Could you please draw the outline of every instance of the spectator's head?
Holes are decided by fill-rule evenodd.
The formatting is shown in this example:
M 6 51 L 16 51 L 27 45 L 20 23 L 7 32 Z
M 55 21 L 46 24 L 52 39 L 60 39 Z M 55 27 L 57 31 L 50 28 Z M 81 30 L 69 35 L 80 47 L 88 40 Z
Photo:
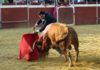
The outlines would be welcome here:
M 45 12 L 43 11 L 42 10 L 39 14 L 39 18 L 41 19 L 45 18 Z

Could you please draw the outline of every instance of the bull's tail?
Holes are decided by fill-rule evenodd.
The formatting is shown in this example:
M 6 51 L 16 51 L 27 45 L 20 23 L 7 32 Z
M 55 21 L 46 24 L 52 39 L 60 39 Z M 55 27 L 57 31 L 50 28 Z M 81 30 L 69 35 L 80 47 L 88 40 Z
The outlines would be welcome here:
M 73 28 L 69 26 L 68 27 L 69 32 L 71 35 L 72 44 L 75 44 L 75 46 L 79 47 L 79 42 L 77 33 L 74 28 Z

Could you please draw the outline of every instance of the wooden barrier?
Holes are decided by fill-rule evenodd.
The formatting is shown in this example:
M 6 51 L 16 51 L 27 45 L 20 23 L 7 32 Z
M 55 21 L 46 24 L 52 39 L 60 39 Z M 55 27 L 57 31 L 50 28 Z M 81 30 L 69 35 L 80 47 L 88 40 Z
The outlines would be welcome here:
M 12 5 L 14 6 L 9 5 L 11 6 L 6 6 L 0 7 L 1 11 L 1 18 L 2 28 L 7 28 L 22 27 L 31 27 L 35 24 L 39 17 L 38 18 L 38 14 L 41 10 L 46 11 L 52 14 L 53 14 L 54 8 L 54 6 L 49 7 L 41 6 L 37 7 L 39 6 L 35 7 L 37 6 L 20 5 Z M 59 22 L 61 22 L 69 24 L 73 24 L 74 20 L 73 22 L 74 18 L 72 17 L 75 16 L 75 24 L 78 25 L 83 24 L 81 25 L 86 24 L 96 24 L 98 20 L 98 23 L 100 23 L 100 6 L 98 6 L 98 12 L 97 14 L 97 9 L 95 5 L 93 6 L 89 6 L 89 8 L 86 4 L 86 6 L 76 6 L 75 9 L 75 13 L 73 13 L 73 7 L 67 6 L 69 7 L 59 7 L 58 12 L 59 18 Z M 97 17 L 98 15 L 98 19 Z

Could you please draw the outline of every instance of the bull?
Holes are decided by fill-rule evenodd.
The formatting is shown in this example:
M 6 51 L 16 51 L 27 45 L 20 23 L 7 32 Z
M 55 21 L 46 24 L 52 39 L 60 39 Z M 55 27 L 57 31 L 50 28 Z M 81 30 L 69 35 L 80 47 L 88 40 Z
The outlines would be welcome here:
M 77 32 L 72 27 L 65 25 L 67 24 L 57 23 L 53 23 L 49 25 L 48 25 L 44 31 L 40 40 L 36 42 L 36 44 L 39 48 L 39 52 L 40 51 L 42 57 L 45 57 L 48 53 L 50 48 L 56 49 L 60 54 L 64 54 L 66 61 L 68 57 L 69 62 L 69 66 L 73 66 L 72 59 L 72 57 L 70 51 L 72 47 L 73 44 L 76 53 L 75 58 L 75 62 L 79 61 L 78 60 L 79 50 L 79 42 Z

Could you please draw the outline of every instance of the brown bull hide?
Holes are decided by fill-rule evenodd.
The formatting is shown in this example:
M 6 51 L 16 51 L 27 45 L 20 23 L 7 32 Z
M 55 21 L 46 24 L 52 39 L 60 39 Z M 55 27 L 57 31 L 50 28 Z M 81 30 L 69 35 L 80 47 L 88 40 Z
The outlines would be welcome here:
M 56 42 L 65 38 L 68 34 L 68 30 L 67 25 L 58 23 L 53 23 L 55 24 L 52 24 L 50 28 L 49 28 L 47 32 L 48 36 L 52 41 Z
M 78 61 L 79 48 L 79 44 L 78 37 L 76 32 L 73 28 L 66 25 L 67 24 L 57 23 L 54 23 L 50 24 L 50 28 L 49 26 L 46 27 L 48 27 L 45 34 L 44 35 L 42 43 L 42 50 L 44 55 L 44 51 L 46 54 L 48 52 L 50 48 L 54 48 L 58 51 L 60 51 L 60 53 L 65 55 L 66 61 L 68 56 L 69 57 L 70 65 L 71 67 L 73 65 L 72 62 L 71 54 L 70 53 L 71 45 L 73 45 L 75 49 L 76 53 L 75 61 Z

